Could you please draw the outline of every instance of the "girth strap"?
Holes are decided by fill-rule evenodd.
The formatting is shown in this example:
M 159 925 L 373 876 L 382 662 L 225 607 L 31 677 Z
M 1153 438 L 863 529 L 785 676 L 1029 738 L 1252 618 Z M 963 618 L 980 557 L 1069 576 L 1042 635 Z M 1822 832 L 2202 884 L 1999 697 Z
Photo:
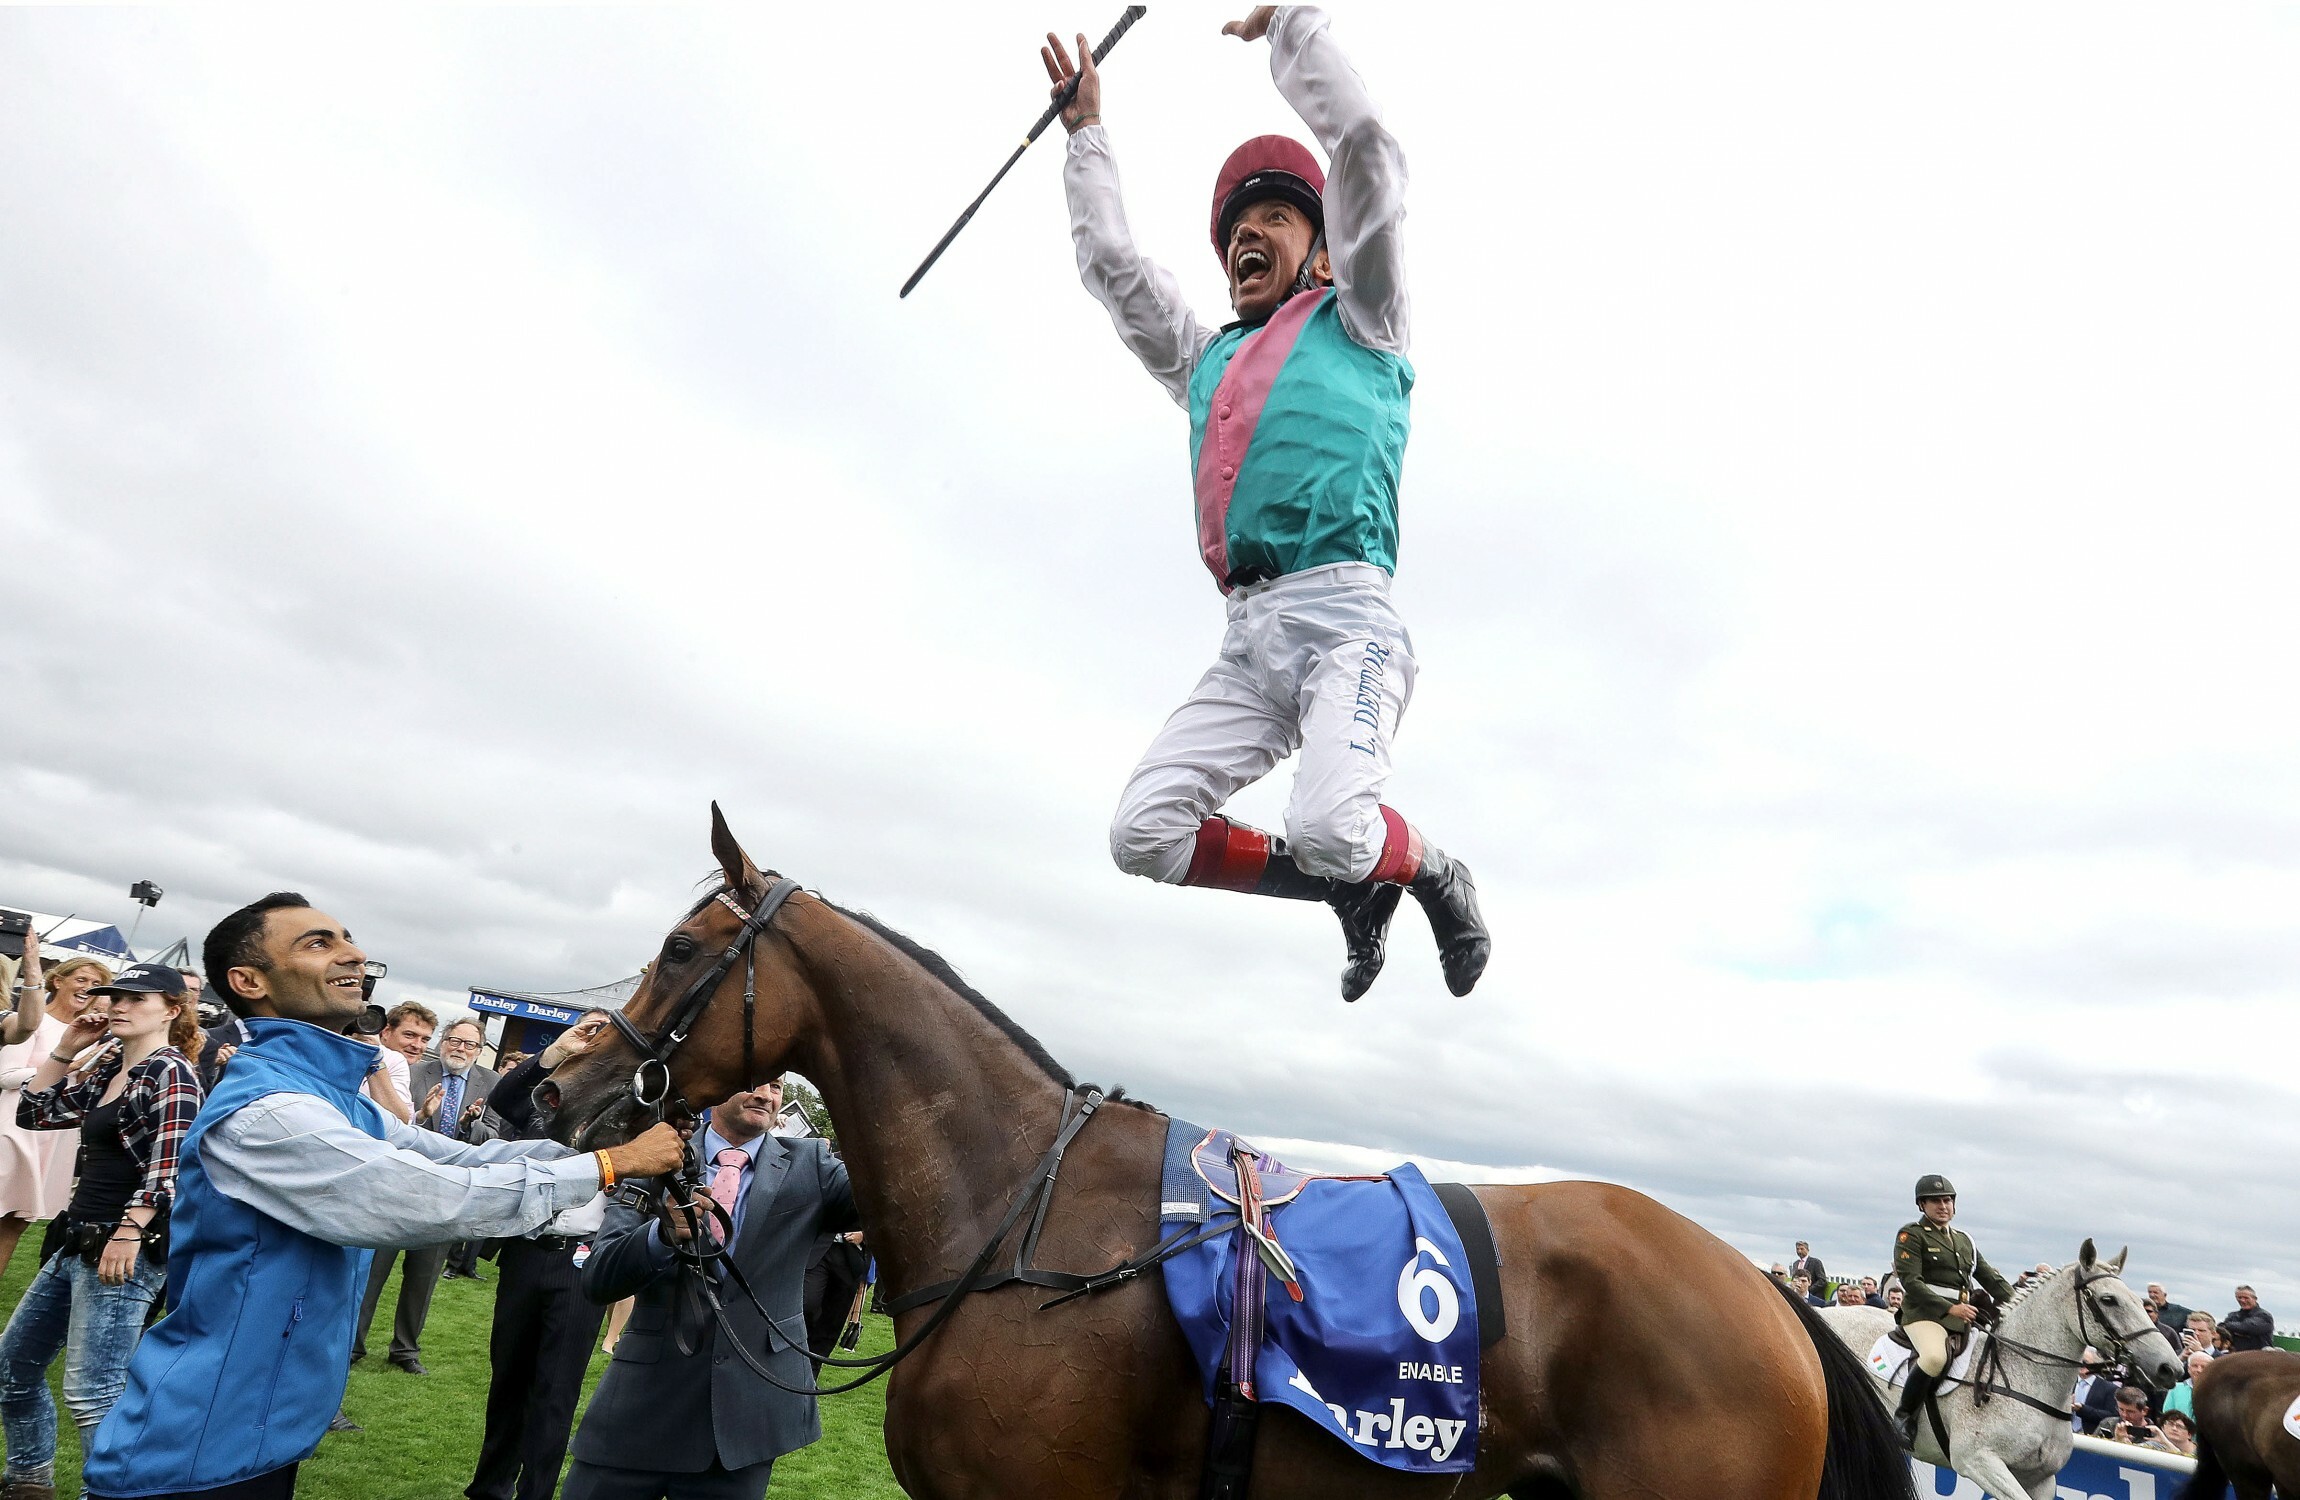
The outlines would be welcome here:
M 1450 1219 L 1464 1247 L 1478 1314 L 1480 1349 L 1490 1347 L 1506 1334 L 1506 1319 L 1499 1274 L 1500 1258 L 1483 1205 L 1471 1188 L 1461 1183 L 1432 1183 L 1433 1191 Z

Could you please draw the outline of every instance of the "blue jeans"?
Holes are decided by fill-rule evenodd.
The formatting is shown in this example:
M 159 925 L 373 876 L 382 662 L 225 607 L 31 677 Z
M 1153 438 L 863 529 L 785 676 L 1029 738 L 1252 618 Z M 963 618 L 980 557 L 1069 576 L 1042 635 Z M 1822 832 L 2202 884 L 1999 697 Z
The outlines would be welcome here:
M 12 1478 L 39 1479 L 51 1472 L 57 1443 L 56 1413 L 45 1376 L 59 1350 L 65 1355 L 62 1395 L 85 1439 L 123 1393 L 128 1365 L 149 1309 L 164 1285 L 165 1266 L 147 1256 L 140 1257 L 136 1271 L 121 1286 L 103 1286 L 95 1266 L 62 1252 L 46 1262 L 32 1280 L 0 1336 L 0 1429 L 6 1437 L 6 1473 Z

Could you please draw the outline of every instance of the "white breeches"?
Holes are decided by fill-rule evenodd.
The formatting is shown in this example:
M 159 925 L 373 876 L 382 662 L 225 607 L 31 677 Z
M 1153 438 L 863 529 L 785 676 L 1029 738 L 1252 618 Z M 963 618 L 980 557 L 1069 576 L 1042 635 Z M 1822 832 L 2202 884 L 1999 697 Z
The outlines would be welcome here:
M 1391 742 L 1414 689 L 1415 667 L 1410 637 L 1389 600 L 1389 576 L 1375 565 L 1356 563 L 1317 568 L 1233 591 L 1228 600 L 1228 621 L 1218 659 L 1158 733 L 1128 781 L 1110 830 L 1112 858 L 1126 872 L 1177 884 L 1187 873 L 1199 824 L 1297 748 L 1301 753 L 1283 828 L 1295 863 L 1308 873 L 1358 882 L 1372 873 L 1386 838 L 1379 802 L 1391 768 Z

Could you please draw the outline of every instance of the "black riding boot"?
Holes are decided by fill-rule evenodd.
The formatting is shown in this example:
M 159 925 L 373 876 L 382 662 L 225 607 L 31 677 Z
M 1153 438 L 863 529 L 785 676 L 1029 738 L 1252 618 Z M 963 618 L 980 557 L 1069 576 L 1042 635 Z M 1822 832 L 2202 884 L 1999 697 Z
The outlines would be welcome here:
M 1344 934 L 1347 958 L 1341 981 L 1342 997 L 1352 1003 L 1370 989 L 1385 963 L 1387 931 L 1405 888 L 1368 881 L 1355 884 L 1305 873 L 1293 862 L 1282 837 L 1270 837 L 1268 861 L 1253 893 L 1284 898 L 1323 901 L 1335 910 Z
M 1219 817 L 1205 820 L 1185 884 L 1238 890 L 1278 898 L 1324 902 L 1333 908 L 1342 927 L 1347 955 L 1342 978 L 1343 999 L 1354 1001 L 1368 991 L 1384 965 L 1387 931 L 1405 887 L 1371 881 L 1351 883 L 1305 873 L 1293 860 L 1283 839 Z
M 1926 1373 L 1912 1361 L 1899 1404 L 1892 1420 L 1895 1432 L 1904 1447 L 1913 1451 L 1916 1439 L 1918 1420 L 1927 1400 L 1940 1385 L 1942 1377 Z
M 1453 996 L 1465 996 L 1474 988 L 1491 958 L 1491 937 L 1479 910 L 1474 882 L 1466 866 L 1425 842 L 1419 869 L 1410 883 L 1413 894 L 1426 913 L 1438 946 L 1445 982 Z

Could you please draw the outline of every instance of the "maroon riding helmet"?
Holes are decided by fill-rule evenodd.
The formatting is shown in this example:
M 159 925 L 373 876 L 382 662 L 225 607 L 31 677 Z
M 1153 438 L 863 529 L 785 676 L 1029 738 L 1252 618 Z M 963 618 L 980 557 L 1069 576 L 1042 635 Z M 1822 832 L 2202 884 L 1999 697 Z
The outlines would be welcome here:
M 1213 196 L 1211 235 L 1218 259 L 1227 272 L 1226 239 L 1240 214 L 1254 202 L 1275 198 L 1291 202 L 1308 214 L 1317 230 L 1323 231 L 1322 193 L 1325 177 L 1312 153 L 1298 141 L 1279 135 L 1265 135 L 1248 140 L 1231 153 L 1219 172 Z

